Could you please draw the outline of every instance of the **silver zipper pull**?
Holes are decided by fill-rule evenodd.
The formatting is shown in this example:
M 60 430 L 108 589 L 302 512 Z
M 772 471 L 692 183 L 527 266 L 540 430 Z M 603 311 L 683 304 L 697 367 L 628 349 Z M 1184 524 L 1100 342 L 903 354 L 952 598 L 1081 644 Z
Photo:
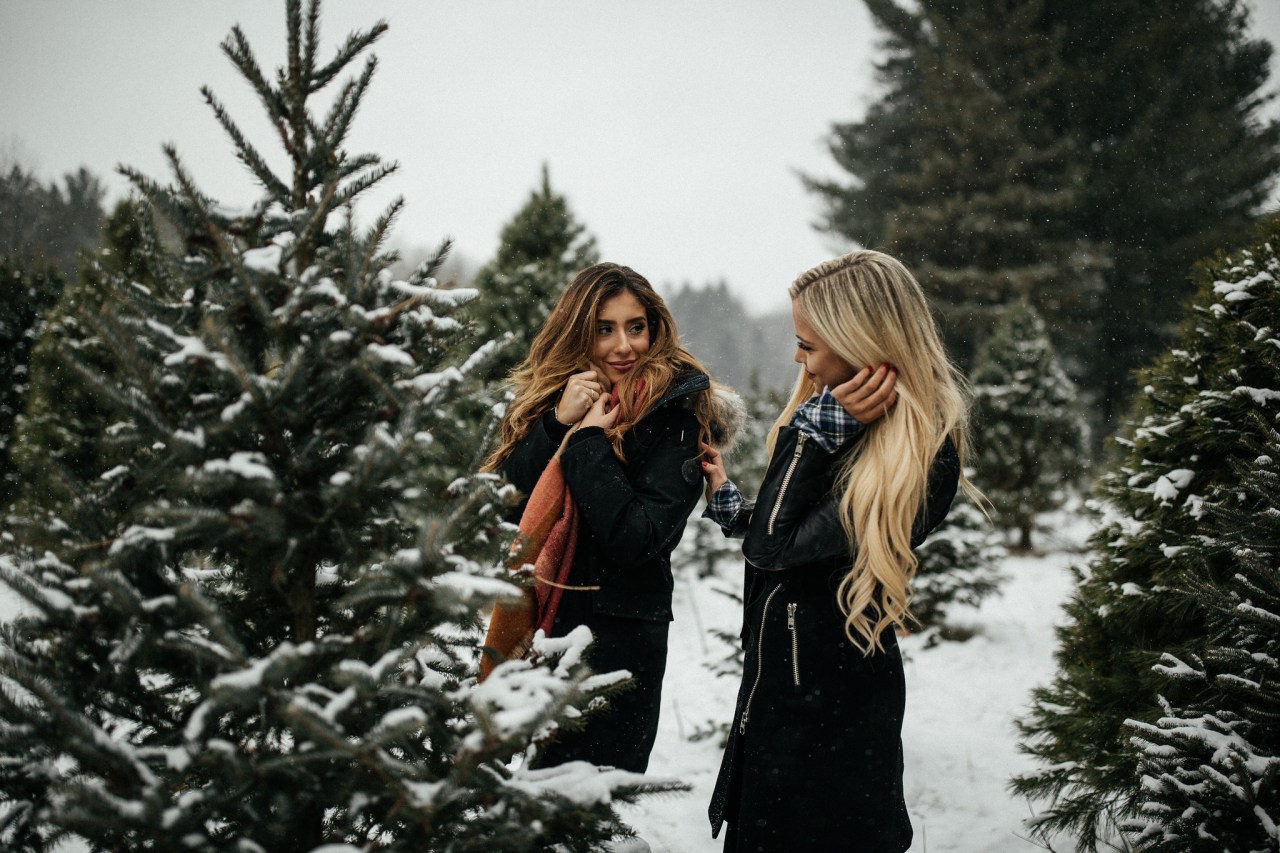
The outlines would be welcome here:
M 749 711 L 744 711 L 744 712 L 740 720 L 739 731 L 740 734 L 745 734 Z
M 796 625 L 796 621 L 797 603 L 788 603 L 787 618 L 787 627 L 794 632 Z

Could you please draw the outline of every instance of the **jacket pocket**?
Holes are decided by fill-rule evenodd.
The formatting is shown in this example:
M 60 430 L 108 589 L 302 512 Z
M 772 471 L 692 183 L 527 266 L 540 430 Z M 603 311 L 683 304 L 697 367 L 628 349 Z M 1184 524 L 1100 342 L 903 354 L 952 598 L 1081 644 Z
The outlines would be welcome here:
M 801 687 L 797 617 L 798 604 L 790 601 L 787 606 L 787 625 L 790 636 L 791 650 L 792 677 L 793 687 L 797 689 Z

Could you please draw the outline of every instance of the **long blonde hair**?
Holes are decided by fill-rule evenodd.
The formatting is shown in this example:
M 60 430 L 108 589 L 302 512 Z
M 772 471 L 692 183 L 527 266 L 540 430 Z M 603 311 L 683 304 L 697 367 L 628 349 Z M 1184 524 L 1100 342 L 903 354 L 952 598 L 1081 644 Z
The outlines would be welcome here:
M 897 368 L 897 403 L 886 416 L 870 424 L 838 474 L 839 517 L 852 545 L 852 564 L 837 591 L 848 638 L 867 655 L 882 647 L 880 634 L 891 626 L 904 626 L 909 617 L 910 586 L 919 562 L 911 548 L 912 525 L 927 499 L 928 476 L 936 455 L 950 436 L 963 462 L 966 449 L 967 397 L 965 380 L 947 356 L 920 285 L 901 262 L 881 252 L 862 250 L 822 263 L 799 276 L 789 289 L 795 310 L 833 352 L 855 369 L 887 363 Z M 814 387 L 802 367 L 792 397 L 769 433 L 768 446 L 771 454 L 779 428 L 788 423 L 797 407 L 822 389 Z M 964 490 L 979 495 L 961 473 Z
M 623 434 L 664 396 L 678 375 L 688 370 L 707 371 L 680 345 L 674 320 L 663 300 L 644 277 L 627 267 L 612 263 L 598 263 L 579 272 L 564 291 L 538 333 L 525 360 L 515 368 L 509 378 L 516 394 L 503 419 L 499 444 L 483 465 L 483 470 L 494 472 L 528 433 L 536 419 L 553 406 L 570 375 L 594 368 L 603 380 L 603 369 L 590 361 L 594 348 L 599 312 L 606 301 L 627 291 L 636 297 L 645 310 L 650 340 L 649 349 L 619 383 L 620 415 L 616 426 L 606 432 L 616 455 L 623 459 L 621 445 Z M 698 392 L 693 410 L 704 442 L 710 437 L 710 391 Z M 643 379 L 643 394 L 636 394 L 636 385 Z

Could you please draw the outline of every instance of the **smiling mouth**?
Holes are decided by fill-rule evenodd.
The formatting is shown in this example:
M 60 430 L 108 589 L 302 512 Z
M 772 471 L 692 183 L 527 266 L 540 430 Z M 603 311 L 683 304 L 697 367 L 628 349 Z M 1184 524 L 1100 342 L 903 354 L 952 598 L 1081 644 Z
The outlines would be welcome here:
M 621 362 L 610 362 L 609 365 L 614 369 L 620 372 L 624 372 L 630 369 L 635 363 L 634 359 L 629 361 Z

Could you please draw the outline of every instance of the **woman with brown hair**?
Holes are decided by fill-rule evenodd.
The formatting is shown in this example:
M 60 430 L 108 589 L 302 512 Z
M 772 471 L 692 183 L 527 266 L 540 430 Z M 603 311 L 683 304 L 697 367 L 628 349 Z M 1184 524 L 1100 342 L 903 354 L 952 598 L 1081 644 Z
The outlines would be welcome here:
M 500 472 L 527 497 L 549 466 L 558 465 L 577 513 L 577 529 L 565 549 L 571 555 L 566 580 L 551 591 L 559 598 L 549 635 L 559 637 L 584 624 L 595 637 L 587 657 L 594 672 L 629 671 L 633 681 L 579 731 L 561 731 L 534 759 L 542 767 L 577 759 L 643 773 L 657 731 L 673 586 L 670 558 L 702 489 L 701 442 L 724 443 L 712 433 L 730 425 L 731 417 L 714 415 L 710 378 L 695 358 L 680 345 L 671 313 L 646 279 L 628 267 L 602 262 L 582 271 L 570 283 L 533 342 L 528 357 L 511 376 L 515 394 L 503 421 L 500 444 L 488 460 L 485 469 Z

